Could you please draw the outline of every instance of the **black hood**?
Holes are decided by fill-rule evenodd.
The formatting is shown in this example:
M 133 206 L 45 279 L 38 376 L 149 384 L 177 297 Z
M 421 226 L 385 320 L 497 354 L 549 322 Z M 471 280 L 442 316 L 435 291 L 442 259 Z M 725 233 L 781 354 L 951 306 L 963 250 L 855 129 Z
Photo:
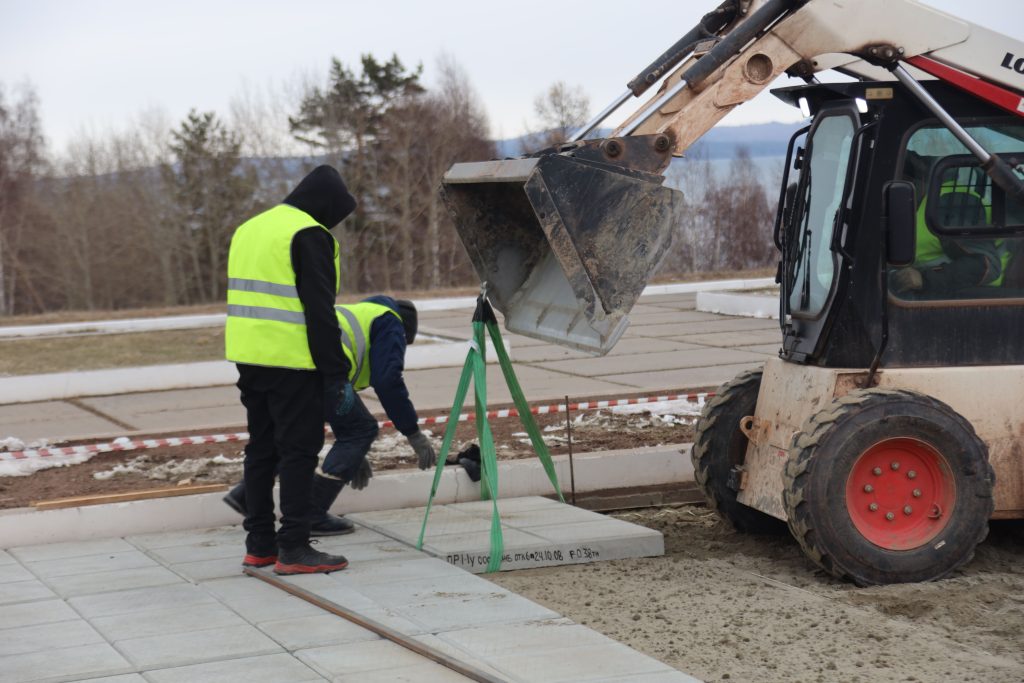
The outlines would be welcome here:
M 306 212 L 322 225 L 330 230 L 352 213 L 356 206 L 356 200 L 349 192 L 338 171 L 329 165 L 321 165 L 304 177 L 290 194 L 284 199 L 284 203 Z

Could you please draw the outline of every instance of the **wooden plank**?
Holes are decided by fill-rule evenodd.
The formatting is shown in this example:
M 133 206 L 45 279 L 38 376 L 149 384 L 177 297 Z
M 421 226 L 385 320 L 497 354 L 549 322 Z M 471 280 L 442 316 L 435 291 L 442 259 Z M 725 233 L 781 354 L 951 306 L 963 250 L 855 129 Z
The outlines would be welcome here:
M 224 491 L 228 489 L 227 484 L 205 484 L 146 490 L 131 492 L 93 495 L 55 499 L 33 502 L 32 506 L 38 510 L 47 510 L 92 505 L 115 503 L 139 500 L 152 499 Z

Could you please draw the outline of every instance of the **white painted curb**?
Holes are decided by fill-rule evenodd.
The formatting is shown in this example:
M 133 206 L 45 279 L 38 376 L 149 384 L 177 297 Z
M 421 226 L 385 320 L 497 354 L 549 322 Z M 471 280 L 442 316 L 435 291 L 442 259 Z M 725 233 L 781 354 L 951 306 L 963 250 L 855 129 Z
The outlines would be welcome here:
M 240 523 L 240 517 L 222 502 L 223 492 L 42 511 L 27 507 L 0 511 L 0 548 L 124 536 L 136 534 L 199 529 Z M 574 455 L 576 492 L 596 491 L 612 488 L 657 485 L 694 480 L 687 444 Z M 367 488 L 361 491 L 345 489 L 334 507 L 335 512 L 361 512 L 425 506 L 434 472 L 413 470 L 376 474 Z M 549 494 L 553 490 L 537 458 L 499 462 L 499 490 L 502 498 Z M 447 467 L 444 472 L 435 499 L 436 504 L 479 500 L 479 484 L 472 482 L 461 467 Z M 564 493 L 568 498 L 569 474 L 568 456 L 554 456 L 554 461 Z
M 91 396 L 115 395 L 136 392 L 233 385 L 238 379 L 238 373 L 234 364 L 227 361 L 204 362 L 134 367 L 7 377 L 0 378 L 0 405 Z M 448 367 L 460 367 L 464 363 L 469 347 L 469 341 L 460 343 L 442 343 L 408 347 L 404 367 L 409 370 Z M 508 339 L 502 339 L 511 358 L 511 346 Z M 489 354 L 488 362 L 497 363 L 496 354 Z
M 225 324 L 225 314 L 209 314 L 113 320 L 90 321 L 71 323 L 19 326 L 0 326 L 0 338 L 43 337 L 92 334 L 109 334 L 177 329 L 191 329 L 220 326 Z M 774 284 L 773 278 L 763 279 L 712 281 L 689 283 L 679 283 L 647 286 L 641 295 L 655 295 L 756 288 Z M 455 310 L 475 307 L 476 297 L 450 297 L 417 300 L 413 301 L 419 311 Z
M 696 310 L 704 312 L 735 316 L 769 319 L 778 319 L 779 311 L 779 297 L 752 294 L 719 292 L 701 292 L 696 295 Z

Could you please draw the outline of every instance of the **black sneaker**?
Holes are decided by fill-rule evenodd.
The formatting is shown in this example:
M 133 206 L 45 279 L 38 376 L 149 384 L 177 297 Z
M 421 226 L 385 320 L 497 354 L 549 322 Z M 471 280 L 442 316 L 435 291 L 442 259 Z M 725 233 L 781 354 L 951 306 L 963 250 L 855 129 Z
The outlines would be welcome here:
M 347 559 L 340 555 L 332 555 L 315 550 L 308 545 L 289 548 L 281 548 L 273 572 L 282 575 L 321 573 L 329 573 L 345 569 L 348 565 Z
M 326 513 L 322 518 L 313 522 L 311 526 L 310 535 L 316 537 L 342 535 L 353 533 L 355 530 L 355 525 L 342 516 L 337 516 L 332 514 Z
M 252 535 L 248 535 L 246 542 L 246 554 L 243 559 L 242 565 L 245 567 L 255 567 L 255 568 L 266 567 L 275 564 L 278 558 L 278 551 L 276 540 L 272 537 L 263 537 Z

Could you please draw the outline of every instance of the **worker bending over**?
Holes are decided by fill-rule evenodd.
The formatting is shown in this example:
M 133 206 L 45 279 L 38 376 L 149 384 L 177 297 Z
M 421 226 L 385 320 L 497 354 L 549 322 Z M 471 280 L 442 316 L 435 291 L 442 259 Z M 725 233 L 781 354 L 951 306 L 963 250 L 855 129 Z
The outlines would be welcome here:
M 385 412 L 397 430 L 405 436 L 416 453 L 419 469 L 428 469 L 436 463 L 436 453 L 427 436 L 418 430 L 418 418 L 403 377 L 406 346 L 414 342 L 418 325 L 417 310 L 412 302 L 374 295 L 356 304 L 335 306 L 335 310 L 342 333 L 342 349 L 351 367 L 347 376 L 356 392 L 372 386 Z M 329 419 L 335 442 L 315 475 L 313 484 L 311 534 L 317 536 L 346 534 L 354 530 L 352 523 L 342 517 L 330 514 L 329 509 L 346 483 L 357 489 L 365 488 L 373 472 L 366 455 L 378 433 L 378 423 L 357 394 L 351 409 L 346 415 Z M 230 506 L 243 513 L 245 508 L 245 486 L 239 483 L 224 499 Z

